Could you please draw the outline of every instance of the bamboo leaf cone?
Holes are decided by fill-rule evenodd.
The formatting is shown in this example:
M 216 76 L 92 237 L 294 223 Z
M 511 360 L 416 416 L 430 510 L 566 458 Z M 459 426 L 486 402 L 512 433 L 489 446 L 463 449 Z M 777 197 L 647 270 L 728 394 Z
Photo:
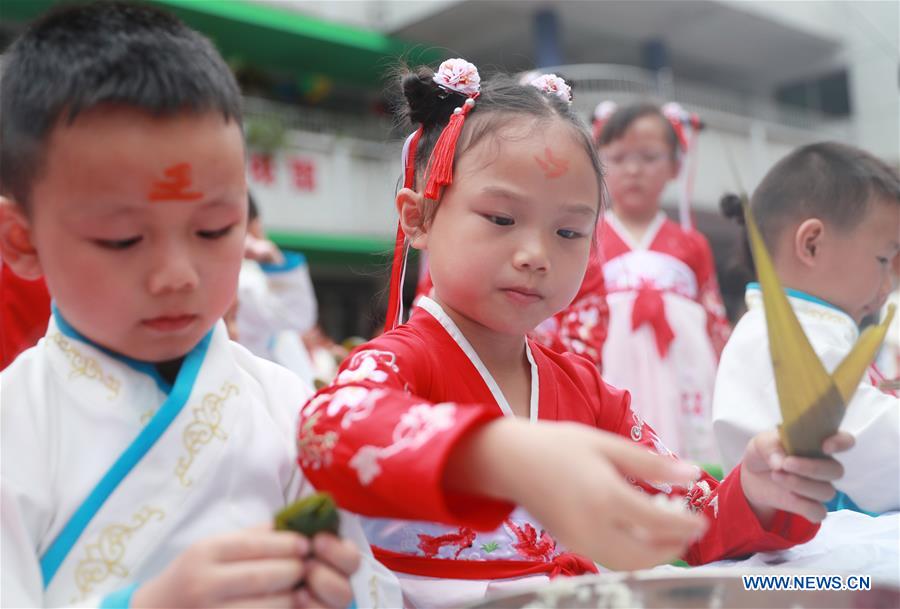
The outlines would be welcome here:
M 805 334 L 784 292 L 749 206 L 744 202 L 744 214 L 751 248 L 761 288 L 774 373 L 783 422 L 779 427 L 779 433 L 787 454 L 811 457 L 822 457 L 822 442 L 837 431 L 848 404 L 884 338 L 894 313 L 894 306 L 890 307 L 888 314 L 881 324 L 868 328 L 830 376 L 826 371 Z

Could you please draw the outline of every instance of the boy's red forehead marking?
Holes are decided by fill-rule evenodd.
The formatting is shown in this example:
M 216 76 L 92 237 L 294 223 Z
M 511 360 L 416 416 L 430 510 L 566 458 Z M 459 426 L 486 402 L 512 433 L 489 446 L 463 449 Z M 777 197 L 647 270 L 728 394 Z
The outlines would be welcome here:
M 164 170 L 165 179 L 154 182 L 148 197 L 150 201 L 191 201 L 198 200 L 203 197 L 203 193 L 189 190 L 191 186 L 191 167 L 189 163 L 178 163 Z
M 567 173 L 569 165 L 568 161 L 558 158 L 554 156 L 550 147 L 546 147 L 543 158 L 535 154 L 534 158 L 543 171 L 546 177 L 551 179 L 560 177 Z

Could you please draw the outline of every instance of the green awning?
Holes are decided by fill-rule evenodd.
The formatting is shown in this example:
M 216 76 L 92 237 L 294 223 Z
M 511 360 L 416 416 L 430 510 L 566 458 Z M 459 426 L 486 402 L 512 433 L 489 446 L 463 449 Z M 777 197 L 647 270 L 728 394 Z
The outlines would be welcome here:
M 442 55 L 434 49 L 418 46 L 372 31 L 322 20 L 275 6 L 253 3 L 243 0 L 150 0 L 176 14 L 188 24 L 211 38 L 229 62 L 238 61 L 277 71 L 297 74 L 321 74 L 333 79 L 365 87 L 379 86 L 386 72 L 402 57 L 412 64 L 437 62 Z M 28 22 L 62 0 L 1 0 L 0 5 L 0 19 Z

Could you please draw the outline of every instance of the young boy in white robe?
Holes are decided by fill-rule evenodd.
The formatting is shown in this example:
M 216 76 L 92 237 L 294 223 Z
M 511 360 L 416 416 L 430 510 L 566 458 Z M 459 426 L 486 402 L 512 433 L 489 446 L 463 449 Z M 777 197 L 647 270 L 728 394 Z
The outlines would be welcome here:
M 895 170 L 862 150 L 836 143 L 818 143 L 793 151 L 770 170 L 752 196 L 751 206 L 790 302 L 812 346 L 829 372 L 846 356 L 859 336 L 858 323 L 869 314 L 877 314 L 891 290 L 891 270 L 900 250 L 900 178 Z M 714 430 L 727 472 L 737 464 L 748 442 L 758 432 L 781 422 L 760 287 L 750 283 L 746 295 L 748 312 L 741 318 L 721 356 L 714 393 Z M 839 494 L 827 504 L 830 509 L 848 508 L 877 513 L 900 508 L 900 402 L 894 394 L 880 390 L 873 374 L 865 376 L 848 406 L 840 428 L 857 437 L 854 448 L 835 457 L 844 466 L 844 476 L 834 483 Z
M 2 606 L 7 607 L 65 606 L 120 607 L 244 606 L 265 607 L 320 606 L 390 606 L 399 602 L 395 580 L 372 557 L 355 517 L 344 514 L 342 536 L 357 538 L 364 557 L 350 541 L 322 533 L 310 540 L 296 533 L 271 530 L 273 513 L 311 489 L 295 466 L 295 412 L 310 391 L 296 376 L 229 341 L 220 319 L 234 297 L 244 246 L 247 206 L 239 91 L 231 73 L 210 42 L 167 14 L 151 8 L 118 4 L 67 7 L 38 20 L 10 47 L 3 71 L 0 117 L 0 255 L 13 271 L 25 278 L 45 277 L 55 305 L 46 336 L 2 373 Z

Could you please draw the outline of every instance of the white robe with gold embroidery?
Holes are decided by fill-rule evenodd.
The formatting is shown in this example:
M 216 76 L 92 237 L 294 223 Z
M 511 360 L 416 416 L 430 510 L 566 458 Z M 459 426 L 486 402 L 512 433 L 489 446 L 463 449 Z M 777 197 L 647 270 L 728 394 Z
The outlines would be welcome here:
M 196 376 L 192 380 L 189 354 L 173 389 L 147 366 L 109 354 L 79 337 L 64 321 L 53 318 L 45 338 L 0 375 L 2 426 L 2 607 L 99 605 L 108 594 L 153 578 L 190 545 L 206 537 L 268 522 L 276 511 L 300 495 L 313 491 L 296 466 L 295 421 L 298 408 L 311 393 L 307 386 L 287 370 L 255 356 L 229 339 L 221 322 L 212 333 L 205 354 L 194 357 Z M 175 419 L 96 512 L 45 588 L 39 560 L 103 475 L 178 388 L 189 390 L 187 401 Z M 365 559 L 353 582 L 357 606 L 396 606 L 400 601 L 398 583 L 387 570 L 373 559 L 355 516 L 344 513 L 342 534 L 358 543 Z

